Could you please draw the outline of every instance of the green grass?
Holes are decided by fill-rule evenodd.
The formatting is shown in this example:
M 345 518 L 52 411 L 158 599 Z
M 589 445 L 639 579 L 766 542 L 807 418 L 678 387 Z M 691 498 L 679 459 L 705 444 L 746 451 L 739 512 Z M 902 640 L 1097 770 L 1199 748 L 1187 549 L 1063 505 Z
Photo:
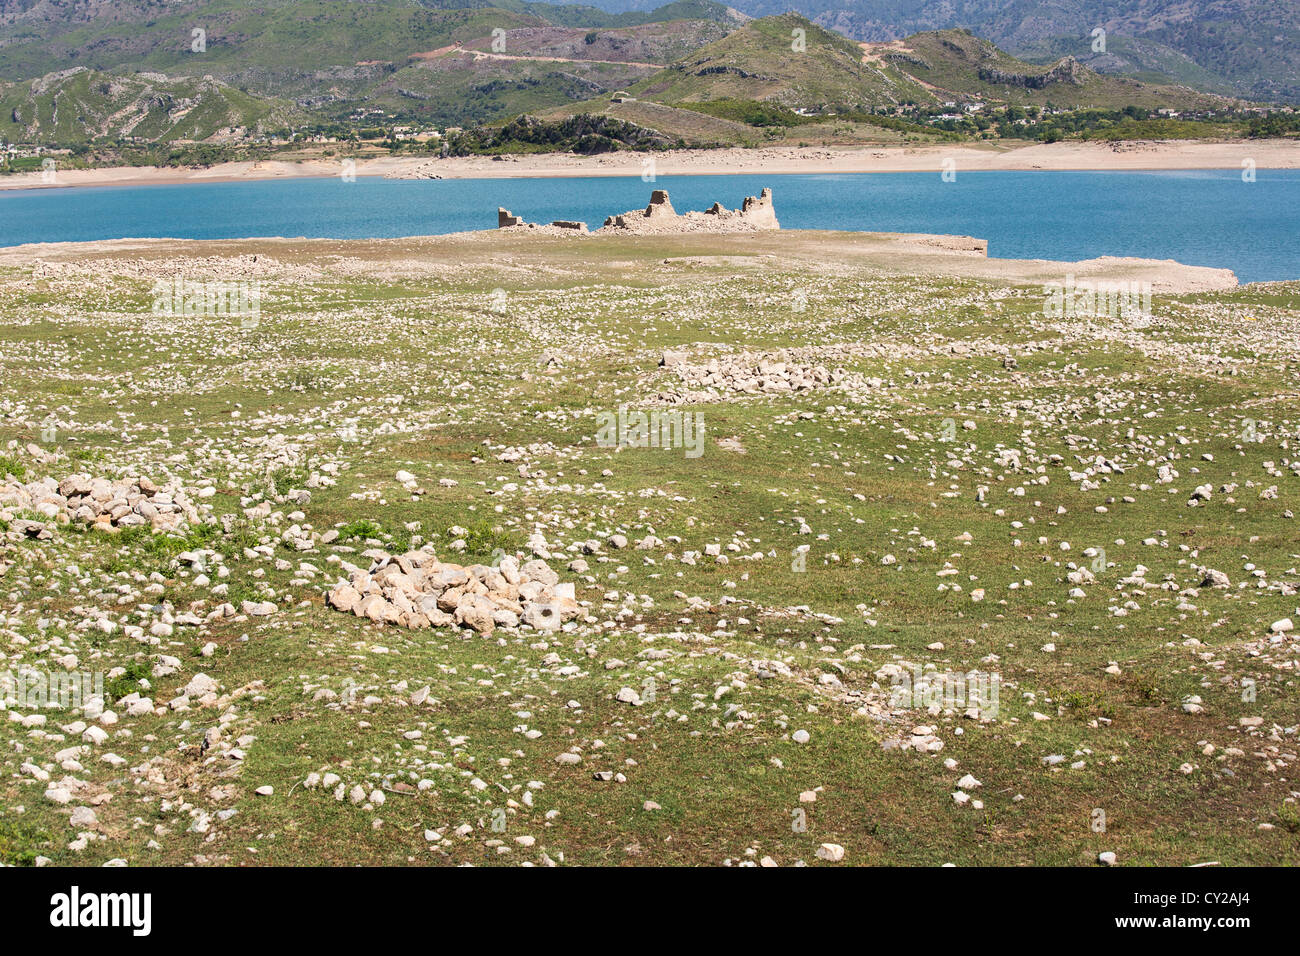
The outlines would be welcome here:
M 49 833 L 37 827 L 31 826 L 21 819 L 9 813 L 0 815 L 0 862 L 10 866 L 34 866 L 38 856 L 48 853 L 51 845 Z
M 717 117 L 760 127 L 769 126 L 793 127 L 816 122 L 816 118 L 802 115 L 776 104 L 730 98 L 722 98 L 698 103 L 684 102 L 674 105 Z
M 105 697 L 106 703 L 111 703 L 143 689 L 142 681 L 146 680 L 150 677 L 151 669 L 147 663 L 140 661 L 129 661 L 124 666 L 124 673 L 108 681 L 105 685 Z

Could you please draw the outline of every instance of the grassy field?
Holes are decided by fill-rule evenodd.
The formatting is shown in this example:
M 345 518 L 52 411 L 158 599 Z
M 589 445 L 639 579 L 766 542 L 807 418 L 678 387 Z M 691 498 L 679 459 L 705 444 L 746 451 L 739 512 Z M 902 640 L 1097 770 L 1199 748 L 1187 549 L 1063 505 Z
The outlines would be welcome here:
M 1108 851 L 1123 865 L 1284 864 L 1298 860 L 1296 633 L 1270 634 L 1271 624 L 1298 615 L 1300 285 L 1176 296 L 1156 292 L 1150 317 L 1045 316 L 1042 284 L 964 275 L 936 278 L 934 265 L 862 240 L 852 255 L 783 234 L 768 236 L 104 244 L 0 262 L 0 478 L 141 475 L 184 487 L 205 518 L 173 534 L 94 530 L 0 505 L 0 641 L 10 669 L 100 671 L 116 723 L 9 699 L 0 752 L 0 860 L 7 863 L 256 864 L 825 864 L 842 847 L 842 865 L 1093 865 Z M 560 632 L 408 630 L 331 611 L 323 599 L 346 565 L 423 546 L 463 564 L 542 551 L 583 608 Z M 680 353 L 688 369 L 749 356 L 844 371 L 837 384 L 759 395 L 688 385 L 663 352 Z M 999 678 L 999 705 L 976 714 L 894 698 L 891 673 L 914 664 L 940 674 L 978 670 Z M 704 450 L 600 446 L 597 415 L 619 409 L 699 413 Z M 151 310 L 155 280 L 261 282 L 260 316 L 168 316 Z M 198 673 L 217 681 L 215 700 L 177 699 Z M 242 614 L 246 601 L 274 603 L 271 615 Z M 1202 587 L 1208 568 L 1228 576 L 1228 587 Z M 182 554 L 208 548 L 201 576 Z

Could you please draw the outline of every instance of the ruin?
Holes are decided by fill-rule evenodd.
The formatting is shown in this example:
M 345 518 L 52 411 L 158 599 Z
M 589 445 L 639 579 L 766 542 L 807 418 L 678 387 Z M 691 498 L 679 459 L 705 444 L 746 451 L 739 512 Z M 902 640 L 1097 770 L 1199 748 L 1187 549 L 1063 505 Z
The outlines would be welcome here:
M 558 220 L 552 222 L 549 227 L 535 223 L 528 223 L 520 216 L 516 216 L 503 207 L 498 207 L 498 229 L 521 227 L 532 230 L 541 229 L 556 229 L 587 234 L 589 229 L 584 221 Z
M 730 210 L 717 201 L 706 210 L 677 213 L 672 205 L 667 190 L 657 189 L 653 191 L 648 205 L 644 208 L 608 217 L 599 232 L 666 233 L 683 232 L 740 232 L 758 230 L 776 230 L 780 228 L 775 212 L 770 188 L 764 188 L 758 197 L 745 197 L 740 210 Z
M 662 234 L 696 232 L 723 233 L 781 229 L 774 209 L 771 188 L 764 188 L 757 197 L 745 197 L 740 208 L 736 210 L 728 209 L 717 201 L 705 211 L 689 211 L 679 214 L 673 207 L 667 190 L 654 189 L 646 207 L 607 217 L 596 234 L 605 233 Z M 587 223 L 579 221 L 556 220 L 547 225 L 527 222 L 503 207 L 498 207 L 498 228 L 521 228 L 553 234 L 558 230 L 588 234 Z
M 668 192 L 664 190 L 654 190 L 651 195 L 650 202 L 643 213 L 647 218 L 667 216 L 675 216 L 676 214 L 670 202 Z
M 751 196 L 744 199 L 740 210 L 730 210 L 717 201 L 706 210 L 677 213 L 672 205 L 667 190 L 657 189 L 653 191 L 649 203 L 644 210 L 635 210 L 609 217 L 605 221 L 602 230 L 639 233 L 706 232 L 739 232 L 757 230 L 776 230 L 780 228 L 775 212 L 770 188 L 764 188 L 758 197 Z
M 762 228 L 779 229 L 779 223 L 775 215 L 770 188 L 764 188 L 758 197 L 747 197 L 743 200 L 741 214 L 754 228 Z

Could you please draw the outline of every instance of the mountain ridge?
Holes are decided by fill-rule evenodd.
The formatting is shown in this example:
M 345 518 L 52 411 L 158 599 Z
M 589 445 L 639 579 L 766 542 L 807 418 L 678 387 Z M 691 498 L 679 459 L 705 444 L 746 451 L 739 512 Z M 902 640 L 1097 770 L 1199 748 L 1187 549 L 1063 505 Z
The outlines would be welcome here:
M 1139 79 L 1189 83 L 1205 91 L 1265 101 L 1300 103 L 1300 0 L 1057 0 L 1048 6 L 1034 0 L 818 0 L 736 0 L 735 6 L 756 18 L 795 10 L 822 26 L 861 41 L 888 42 L 921 32 L 965 27 L 1010 53 L 1035 62 L 1045 62 L 1069 54 L 1099 72 L 1131 75 Z M 645 6 L 645 0 L 589 0 L 607 10 L 634 10 Z M 1098 27 L 1106 32 L 1105 50 L 1096 50 Z
M 437 0 L 446 10 L 413 0 L 371 0 L 365 28 L 358 24 L 362 4 L 319 0 L 265 0 L 256 11 L 231 0 L 186 0 L 177 6 L 131 0 L 107 10 L 94 0 L 0 0 L 7 22 L 0 32 L 0 74 L 21 74 L 31 62 L 57 62 L 60 69 L 0 83 L 1 133 L 8 141 L 66 146 L 92 142 L 221 143 L 288 137 L 293 130 L 353 138 L 357 130 L 405 123 L 427 128 L 502 124 L 527 113 L 562 119 L 585 112 L 661 132 L 670 142 L 765 142 L 819 117 L 852 133 L 853 123 L 901 135 L 959 135 L 964 127 L 950 123 L 938 131 L 921 124 L 955 104 L 1069 109 L 1222 110 L 1233 101 L 1182 86 L 1158 85 L 1096 72 L 1069 53 L 1043 65 L 1023 61 L 965 30 L 934 31 L 884 43 L 856 42 L 793 13 L 747 21 L 711 0 L 685 0 L 637 17 L 638 24 L 595 29 L 557 25 L 526 11 L 544 4 L 507 0 L 497 7 L 467 6 L 477 0 Z M 112 22 L 112 30 L 64 31 L 65 56 L 45 58 L 16 26 L 42 16 L 61 17 L 63 25 Z M 184 23 L 197 11 L 212 14 L 202 50 L 183 52 Z M 170 15 L 134 24 L 122 18 L 156 10 Z M 678 11 L 706 14 L 692 19 L 673 19 Z M 322 48 L 321 36 L 346 38 Z M 1001 135 L 1021 135 L 1000 124 Z

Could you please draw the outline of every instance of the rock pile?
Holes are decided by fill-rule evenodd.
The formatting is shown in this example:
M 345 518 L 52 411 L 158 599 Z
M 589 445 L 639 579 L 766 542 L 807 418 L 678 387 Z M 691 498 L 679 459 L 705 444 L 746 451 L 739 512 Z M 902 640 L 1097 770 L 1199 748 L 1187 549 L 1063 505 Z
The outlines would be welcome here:
M 120 480 L 75 473 L 58 481 L 51 477 L 25 484 L 9 481 L 0 486 L 0 517 L 12 518 L 15 511 L 32 511 L 48 519 L 64 523 L 75 520 L 106 530 L 147 525 L 154 530 L 172 531 L 187 523 L 198 523 L 201 519 L 199 510 L 182 488 L 170 486 L 162 489 L 147 478 Z
M 516 627 L 522 623 L 538 630 L 553 630 L 579 613 L 573 583 L 560 583 L 557 574 L 542 560 L 532 560 L 520 566 L 516 559 L 506 555 L 496 568 L 479 564 L 468 566 L 440 562 L 431 552 L 421 550 L 394 556 L 378 552 L 365 553 L 375 559 L 368 571 L 354 569 L 349 582 L 341 582 L 327 594 L 327 604 L 340 611 L 413 629 L 450 626 L 467 627 L 482 635 L 491 635 L 497 627 Z
M 781 353 L 761 354 L 748 353 L 711 359 L 704 365 L 689 364 L 681 354 L 668 352 L 661 359 L 660 365 L 671 368 L 688 387 L 710 393 L 738 392 L 751 394 L 799 392 L 836 385 L 847 381 L 851 375 L 841 368 L 829 368 L 824 365 L 792 360 Z

